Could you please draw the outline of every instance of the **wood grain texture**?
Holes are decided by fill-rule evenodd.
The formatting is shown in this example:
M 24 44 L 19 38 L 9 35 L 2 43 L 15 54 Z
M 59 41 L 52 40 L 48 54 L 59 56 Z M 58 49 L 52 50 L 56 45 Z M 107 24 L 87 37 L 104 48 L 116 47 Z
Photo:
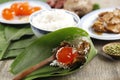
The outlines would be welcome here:
M 40 79 L 41 80 L 120 80 L 120 60 L 114 60 L 112 59 L 108 56 L 104 54 L 102 50 L 102 46 L 106 44 L 107 43 L 112 42 L 114 41 L 104 41 L 100 40 L 92 39 L 95 46 L 98 50 L 98 54 L 91 62 L 81 69 L 74 73 L 66 76 L 59 77 L 55 77 Z M 0 80 L 12 80 L 13 76 L 14 77 L 9 71 L 10 64 L 11 64 L 13 60 L 3 60 L 5 61 L 0 61 Z M 91 0 L 95 3 L 99 3 L 101 7 L 101 8 L 108 7 L 115 7 L 120 6 L 120 0 Z M 120 40 L 116 40 L 119 41 L 120 41 Z M 38 78 L 37 80 L 39 80 Z

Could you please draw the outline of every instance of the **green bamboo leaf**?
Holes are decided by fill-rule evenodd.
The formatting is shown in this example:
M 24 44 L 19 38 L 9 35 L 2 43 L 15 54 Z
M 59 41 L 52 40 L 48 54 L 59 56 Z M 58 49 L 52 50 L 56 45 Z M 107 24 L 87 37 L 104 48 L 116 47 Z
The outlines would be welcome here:
M 5 55 L 4 53 L 3 59 L 14 58 L 24 51 L 25 49 L 24 48 L 22 49 L 8 50 L 6 53 Z
M 15 58 L 17 56 L 22 52 L 23 52 L 25 48 L 29 46 L 36 38 L 37 37 L 33 36 L 32 37 L 25 39 L 27 38 L 16 41 L 12 42 L 13 43 L 9 46 L 8 50 L 3 57 L 3 59 L 11 58 Z
M 0 56 L 0 60 L 1 60 L 4 54 L 4 51 L 5 53 L 9 45 L 9 41 L 8 43 L 5 38 L 4 33 L 5 25 L 4 27 L 1 23 L 0 26 L 0 36 L 1 34 L 0 41 L 0 52 L 1 50 Z
M 33 35 L 33 33 L 30 27 L 31 26 L 25 26 L 21 28 L 16 27 L 6 26 L 5 29 L 5 36 L 8 42 L 10 41 L 17 40 L 26 35 Z
M 69 27 L 71 28 L 66 28 L 59 30 L 56 31 L 48 34 L 36 40 L 20 54 L 15 60 L 12 64 L 11 67 L 11 71 L 13 74 L 17 74 L 31 66 L 32 66 L 49 57 L 52 55 L 52 50 L 57 47 L 58 47 L 58 46 L 62 41 L 67 40 L 65 41 L 70 41 L 76 38 L 77 37 L 86 37 L 90 42 L 91 48 L 87 56 L 88 57 L 86 63 L 84 64 L 86 64 L 95 56 L 97 52 L 88 34 L 88 33 L 83 30 L 79 28 L 73 27 Z M 58 67 L 54 67 L 47 65 L 46 66 L 32 73 L 25 78 L 27 80 L 31 80 L 37 78 L 45 77 L 56 76 L 66 75 L 74 72 L 78 69 L 80 68 L 80 66 L 73 69 L 62 69 Z
M 4 50 L 3 49 L 6 45 L 7 43 L 4 35 L 4 31 L 5 27 L 0 24 L 0 50 Z
M 8 49 L 12 43 L 12 41 L 18 40 L 22 37 L 28 35 L 33 35 L 33 33 L 30 27 L 30 26 L 27 25 L 23 27 L 15 27 L 14 25 L 14 27 L 6 25 L 2 25 L 1 23 L 0 28 L 1 26 L 1 30 L 3 26 L 4 28 L 3 32 L 2 30 L 0 31 L 1 37 L 0 44 L 1 46 L 0 47 L 1 47 L 0 60 L 4 58 L 3 56 L 7 54 L 6 53 Z
M 12 42 L 11 47 L 10 45 L 9 50 L 14 49 L 20 49 L 28 47 L 36 38 L 35 36 L 29 36 L 29 39 L 28 37 L 26 38 L 25 38 Z

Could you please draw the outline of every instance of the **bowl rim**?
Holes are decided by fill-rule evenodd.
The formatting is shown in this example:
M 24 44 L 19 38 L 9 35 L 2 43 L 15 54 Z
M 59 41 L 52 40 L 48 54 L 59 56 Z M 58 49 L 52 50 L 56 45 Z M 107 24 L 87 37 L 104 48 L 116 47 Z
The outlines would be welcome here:
M 111 42 L 106 44 L 102 47 L 102 51 L 106 54 L 111 56 L 115 56 L 120 57 L 120 54 L 114 54 L 106 53 L 105 50 L 106 47 L 112 45 L 116 44 L 120 44 L 120 40 L 119 42 Z
M 63 9 L 49 9 L 47 10 L 43 10 L 37 11 L 31 14 L 29 18 L 29 22 L 31 26 L 43 31 L 47 32 L 51 32 L 55 30 L 49 30 L 41 29 L 35 26 L 33 23 L 32 19 L 39 14 L 45 11 L 50 11 L 61 10 L 71 14 L 73 14 L 71 15 L 75 17 L 73 17 L 76 22 L 77 20 L 77 24 L 74 26 L 79 27 L 80 27 L 80 17 L 75 13 L 74 12 Z M 70 27 L 72 27 L 71 25 Z

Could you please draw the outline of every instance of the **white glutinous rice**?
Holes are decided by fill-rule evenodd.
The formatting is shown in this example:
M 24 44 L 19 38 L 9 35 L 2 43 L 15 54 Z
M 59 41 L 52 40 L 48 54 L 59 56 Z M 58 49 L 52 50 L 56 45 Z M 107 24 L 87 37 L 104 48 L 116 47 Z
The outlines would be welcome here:
M 38 15 L 33 18 L 33 25 L 34 23 L 36 27 L 43 30 L 52 31 L 59 30 L 57 29 L 68 27 L 72 27 L 76 25 L 76 23 L 74 19 L 73 20 L 73 16 L 64 10 L 53 10 L 49 11 L 45 10 L 47 11 L 42 12 Z

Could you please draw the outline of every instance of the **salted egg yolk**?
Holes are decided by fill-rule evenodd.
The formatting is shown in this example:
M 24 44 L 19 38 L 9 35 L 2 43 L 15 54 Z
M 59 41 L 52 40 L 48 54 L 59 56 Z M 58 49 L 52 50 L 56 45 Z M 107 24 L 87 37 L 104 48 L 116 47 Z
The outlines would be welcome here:
M 77 54 L 77 52 L 71 47 L 64 47 L 60 48 L 57 52 L 56 57 L 57 57 L 57 61 L 63 63 L 64 64 L 68 64 L 72 63 L 75 58 L 76 58 Z M 74 50 L 74 51 L 73 52 L 73 50 Z

